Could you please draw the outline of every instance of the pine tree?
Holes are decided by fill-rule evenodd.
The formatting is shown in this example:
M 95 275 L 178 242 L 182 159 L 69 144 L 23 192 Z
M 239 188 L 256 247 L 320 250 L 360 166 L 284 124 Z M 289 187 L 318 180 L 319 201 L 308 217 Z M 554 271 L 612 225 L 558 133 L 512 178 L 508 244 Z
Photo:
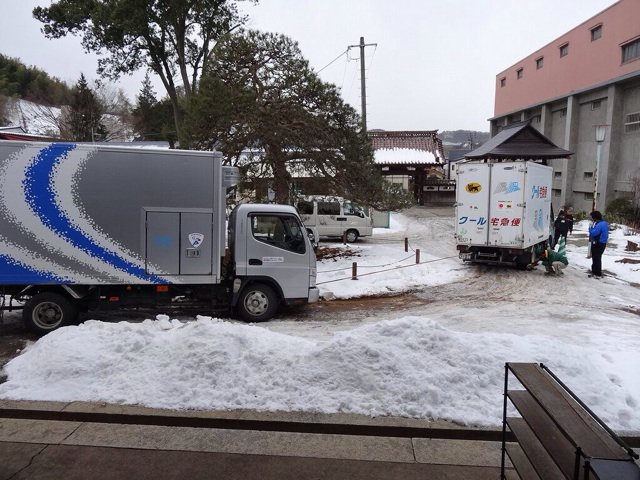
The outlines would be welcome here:
M 87 82 L 83 73 L 73 90 L 71 101 L 63 123 L 62 136 L 73 141 L 98 141 L 103 140 L 106 136 L 106 129 L 102 122 L 103 109 Z
M 137 103 L 133 113 L 134 128 L 136 140 L 151 140 L 158 139 L 157 124 L 155 121 L 154 108 L 158 102 L 149 77 L 148 72 L 144 78 L 140 92 L 136 97 Z

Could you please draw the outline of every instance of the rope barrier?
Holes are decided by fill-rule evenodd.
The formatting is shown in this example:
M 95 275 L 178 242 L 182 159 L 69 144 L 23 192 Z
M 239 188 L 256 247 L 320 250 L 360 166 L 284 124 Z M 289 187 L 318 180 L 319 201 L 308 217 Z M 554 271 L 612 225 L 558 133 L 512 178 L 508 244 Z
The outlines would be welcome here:
M 380 268 L 384 267 L 405 261 L 411 258 L 415 258 L 415 255 L 411 255 L 407 257 L 387 264 L 379 265 L 358 265 L 358 268 Z M 329 273 L 346 270 L 349 270 L 353 267 L 347 267 L 345 268 L 336 269 L 332 270 L 322 271 L 317 272 L 318 274 L 323 273 Z
M 358 275 L 358 277 L 366 276 L 396 270 L 403 268 L 418 266 L 420 265 L 424 265 L 428 263 L 432 263 L 452 258 L 457 258 L 459 255 L 453 255 L 451 256 L 445 257 L 416 264 L 402 265 L 394 268 L 361 274 Z M 317 282 L 316 285 L 319 285 L 336 282 L 338 281 L 351 280 L 351 276 L 338 279 L 330 280 L 322 282 Z M 348 268 L 350 271 L 351 267 Z

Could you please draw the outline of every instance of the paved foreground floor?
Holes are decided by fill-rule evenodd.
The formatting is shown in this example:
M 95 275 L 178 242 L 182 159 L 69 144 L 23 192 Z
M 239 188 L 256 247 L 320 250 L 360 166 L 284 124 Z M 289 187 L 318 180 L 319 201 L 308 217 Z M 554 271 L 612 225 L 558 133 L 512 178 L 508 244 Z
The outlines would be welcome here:
M 436 424 L 405 419 L 373 419 L 356 415 L 278 414 L 243 411 L 231 412 L 179 412 L 89 403 L 25 402 L 0 401 L 0 479 L 283 479 L 499 479 L 500 443 L 492 441 L 458 440 L 308 433 L 185 426 L 167 426 L 176 420 L 193 426 L 200 420 L 238 420 L 307 423 L 312 425 L 343 424 L 373 426 L 380 425 L 451 430 L 452 424 Z M 13 418 L 18 410 L 41 412 L 46 416 L 70 414 L 86 419 L 105 419 L 111 414 L 126 419 L 126 423 L 56 420 Z M 135 418 L 140 418 L 144 424 L 136 424 Z

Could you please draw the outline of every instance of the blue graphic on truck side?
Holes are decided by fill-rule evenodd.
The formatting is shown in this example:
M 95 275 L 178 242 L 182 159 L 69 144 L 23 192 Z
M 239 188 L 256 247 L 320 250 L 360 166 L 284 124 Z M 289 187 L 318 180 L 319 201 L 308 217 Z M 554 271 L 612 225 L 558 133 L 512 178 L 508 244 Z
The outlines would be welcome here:
M 74 225 L 65 212 L 60 209 L 56 201 L 56 194 L 53 188 L 52 178 L 57 164 L 69 154 L 76 146 L 75 144 L 65 144 L 61 143 L 51 145 L 41 150 L 27 170 L 23 184 L 26 199 L 29 206 L 46 226 L 75 247 L 80 249 L 91 256 L 133 276 L 156 283 L 167 283 L 167 280 L 154 275 L 147 274 L 143 268 L 122 258 L 116 253 L 96 244 Z

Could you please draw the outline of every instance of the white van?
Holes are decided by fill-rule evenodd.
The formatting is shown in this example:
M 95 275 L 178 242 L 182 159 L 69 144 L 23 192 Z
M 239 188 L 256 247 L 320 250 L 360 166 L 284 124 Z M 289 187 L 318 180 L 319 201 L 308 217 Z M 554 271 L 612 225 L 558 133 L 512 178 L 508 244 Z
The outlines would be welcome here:
M 317 236 L 341 237 L 346 233 L 346 240 L 351 243 L 357 241 L 358 237 L 371 236 L 373 232 L 373 223 L 367 211 L 363 208 L 351 202 L 340 197 L 325 197 L 316 196 L 302 198 L 295 204 L 305 226 L 311 229 Z

